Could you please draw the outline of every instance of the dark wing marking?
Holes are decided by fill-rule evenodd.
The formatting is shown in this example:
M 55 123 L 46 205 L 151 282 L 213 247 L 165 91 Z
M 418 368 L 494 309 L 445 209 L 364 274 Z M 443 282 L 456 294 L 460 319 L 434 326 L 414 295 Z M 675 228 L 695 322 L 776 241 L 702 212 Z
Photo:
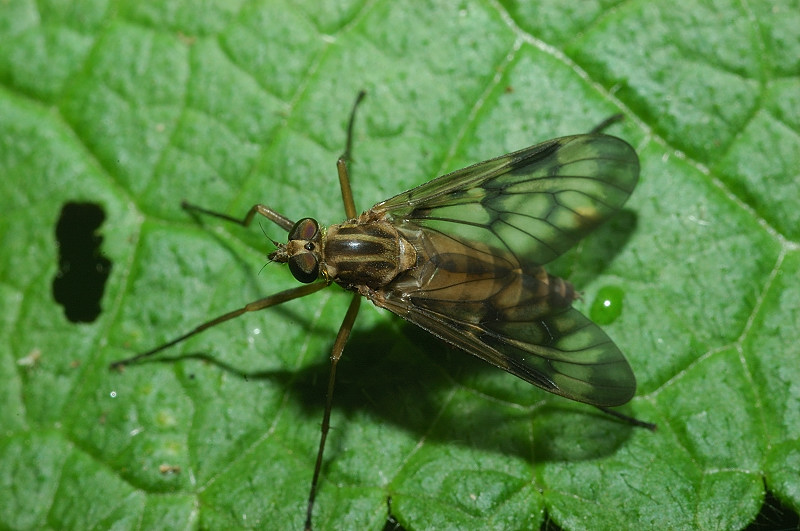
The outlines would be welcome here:
M 514 257 L 517 263 L 529 266 L 546 264 L 567 250 L 621 207 L 635 187 L 639 172 L 638 158 L 632 147 L 621 139 L 605 135 L 592 134 L 559 138 L 465 168 L 443 176 L 375 205 L 371 210 L 380 215 L 384 214 L 395 223 L 407 223 L 438 231 L 464 242 L 480 242 L 505 251 Z
M 624 404 L 632 398 L 636 388 L 635 377 L 623 354 L 599 327 L 564 301 L 553 301 L 542 280 L 517 272 L 511 272 L 503 278 L 466 280 L 453 286 L 440 288 L 432 292 L 405 293 L 385 290 L 372 300 L 376 305 L 385 308 L 456 346 L 540 388 L 573 400 L 606 407 Z M 455 299 L 450 297 L 449 287 L 460 292 Z M 494 293 L 485 297 L 487 290 Z

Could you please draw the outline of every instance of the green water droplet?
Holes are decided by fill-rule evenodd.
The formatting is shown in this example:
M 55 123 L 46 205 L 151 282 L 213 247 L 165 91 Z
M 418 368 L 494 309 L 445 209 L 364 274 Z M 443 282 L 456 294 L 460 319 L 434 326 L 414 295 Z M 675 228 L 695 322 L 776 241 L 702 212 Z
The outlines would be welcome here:
M 602 287 L 597 293 L 590 309 L 590 317 L 596 324 L 605 325 L 613 323 L 621 314 L 623 306 L 624 290 L 617 286 L 610 285 Z

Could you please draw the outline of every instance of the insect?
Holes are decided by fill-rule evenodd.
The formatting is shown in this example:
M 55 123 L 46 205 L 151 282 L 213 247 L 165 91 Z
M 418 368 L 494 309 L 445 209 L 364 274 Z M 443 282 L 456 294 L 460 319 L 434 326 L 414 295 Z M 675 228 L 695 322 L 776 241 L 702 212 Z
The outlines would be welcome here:
M 111 365 L 118 368 L 149 357 L 202 331 L 249 312 L 260 310 L 319 291 L 334 282 L 354 294 L 333 346 L 327 395 L 317 456 L 308 499 L 305 526 L 309 530 L 329 425 L 337 363 L 352 329 L 362 296 L 451 344 L 551 393 L 592 405 L 634 424 L 652 429 L 656 426 L 608 409 L 629 402 L 636 390 L 635 376 L 621 351 L 598 326 L 571 306 L 578 297 L 571 283 L 547 273 L 543 266 L 571 248 L 574 244 L 621 208 L 637 184 L 640 163 L 634 149 L 622 139 L 598 133 L 607 123 L 586 134 L 554 139 L 447 174 L 381 202 L 358 216 L 353 200 L 347 168 L 356 109 L 365 94 L 361 92 L 348 122 L 346 149 L 336 164 L 347 221 L 326 228 L 310 217 L 294 222 L 266 205 L 255 204 L 242 220 L 185 203 L 184 208 L 248 226 L 258 213 L 289 232 L 287 244 L 274 242 L 277 248 L 269 254 L 269 261 L 287 263 L 292 274 L 302 285 L 253 302 L 211 320 L 167 343 Z

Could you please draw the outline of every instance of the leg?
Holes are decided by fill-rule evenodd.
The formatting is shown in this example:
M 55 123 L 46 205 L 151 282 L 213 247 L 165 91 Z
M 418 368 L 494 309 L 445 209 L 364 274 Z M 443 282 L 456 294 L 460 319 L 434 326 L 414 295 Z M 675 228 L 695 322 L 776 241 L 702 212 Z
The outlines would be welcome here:
M 249 226 L 256 213 L 263 216 L 280 226 L 288 232 L 293 228 L 294 222 L 267 206 L 262 204 L 255 204 L 241 220 L 223 213 L 213 211 L 191 204 L 184 200 L 180 205 L 186 210 L 211 216 L 241 225 L 245 227 Z
M 611 116 L 607 118 L 601 122 L 596 126 L 589 131 L 589 134 L 598 134 L 600 133 L 611 125 L 624 119 L 624 115 L 620 113 Z
M 360 306 L 361 296 L 355 293 L 349 307 L 334 343 L 330 357 L 331 361 L 331 368 L 326 399 L 326 403 L 321 430 L 321 436 L 308 500 L 305 530 L 311 531 L 311 520 L 318 482 L 321 470 L 324 448 L 330 425 L 330 417 L 335 380 L 336 367 L 348 339 Z
M 280 304 L 316 292 L 328 285 L 323 282 L 319 282 L 300 286 L 287 290 L 253 302 L 248 304 L 243 307 L 217 317 L 198 326 L 189 332 L 177 338 L 152 349 L 129 358 L 114 362 L 110 365 L 110 369 L 120 369 L 125 366 L 149 357 L 189 338 L 205 330 L 249 312 L 256 311 Z
M 656 431 L 657 427 L 655 423 L 646 422 L 627 415 L 621 413 L 612 409 L 600 406 L 595 406 L 600 410 L 609 415 L 619 419 L 627 423 L 636 427 L 640 427 L 648 429 L 651 431 Z
M 355 117 L 357 108 L 367 93 L 362 90 L 359 93 L 353 106 L 349 120 L 347 131 L 346 147 L 344 152 L 337 161 L 337 169 L 346 216 L 350 219 L 354 219 L 357 215 L 357 210 L 354 203 L 347 168 L 347 164 L 351 157 L 352 135 Z

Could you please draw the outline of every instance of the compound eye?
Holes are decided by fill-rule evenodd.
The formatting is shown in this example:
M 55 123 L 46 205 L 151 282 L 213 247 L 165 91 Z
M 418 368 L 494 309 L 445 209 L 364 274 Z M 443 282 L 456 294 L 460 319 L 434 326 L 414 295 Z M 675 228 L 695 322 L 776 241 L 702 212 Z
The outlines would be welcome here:
M 303 218 L 297 222 L 289 232 L 288 236 L 289 240 L 312 240 L 316 238 L 319 232 L 319 226 L 316 220 L 312 218 Z
M 319 276 L 319 265 L 317 257 L 311 253 L 300 253 L 289 258 L 289 268 L 292 274 L 299 282 L 306 283 L 310 283 L 316 280 Z

